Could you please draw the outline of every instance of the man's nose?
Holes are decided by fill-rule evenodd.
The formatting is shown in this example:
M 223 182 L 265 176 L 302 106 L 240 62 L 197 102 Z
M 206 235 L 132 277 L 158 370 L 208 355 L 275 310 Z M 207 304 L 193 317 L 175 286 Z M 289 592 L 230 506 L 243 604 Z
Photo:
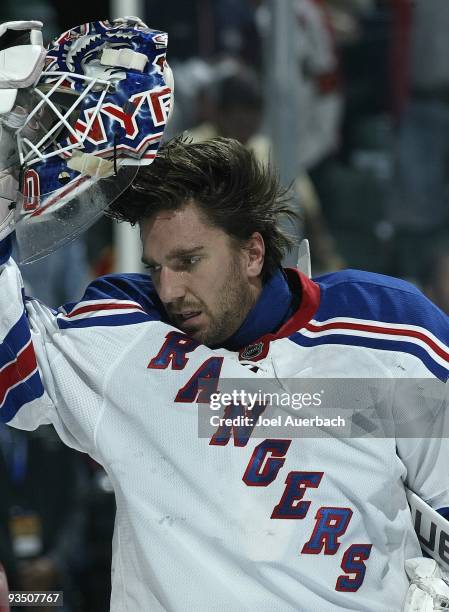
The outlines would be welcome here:
M 160 271 L 157 289 L 159 297 L 164 304 L 167 304 L 184 297 L 186 293 L 185 283 L 183 280 L 183 274 L 180 272 L 174 271 L 167 267 L 163 266 Z

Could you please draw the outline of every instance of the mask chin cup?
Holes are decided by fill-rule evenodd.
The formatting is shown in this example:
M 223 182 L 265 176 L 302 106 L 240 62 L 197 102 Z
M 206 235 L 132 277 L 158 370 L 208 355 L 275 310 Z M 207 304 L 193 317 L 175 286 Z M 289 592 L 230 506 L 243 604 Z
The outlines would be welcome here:
M 27 264 L 41 259 L 71 241 L 77 238 L 91 226 L 104 212 L 109 205 L 127 189 L 136 176 L 139 167 L 133 166 L 126 166 L 119 169 L 115 175 L 99 179 L 87 174 L 80 174 L 75 189 L 68 190 L 63 187 L 45 196 L 33 196 L 20 192 L 15 212 L 16 234 L 18 250 L 18 260 L 20 264 Z

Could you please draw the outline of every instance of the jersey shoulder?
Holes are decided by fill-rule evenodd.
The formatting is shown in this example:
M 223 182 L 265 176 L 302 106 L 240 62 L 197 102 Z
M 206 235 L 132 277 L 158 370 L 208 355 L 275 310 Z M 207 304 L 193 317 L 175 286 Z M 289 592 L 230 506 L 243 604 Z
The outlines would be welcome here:
M 165 312 L 162 304 L 157 295 L 150 277 L 142 274 L 110 274 L 96 279 L 90 283 L 80 301 L 66 304 L 60 309 L 61 316 L 57 316 L 59 327 L 81 327 L 126 325 L 148 321 L 161 321 L 166 322 Z
M 416 287 L 407 281 L 380 274 L 354 270 L 345 270 L 340 272 L 331 273 L 314 279 L 320 287 L 320 304 L 314 318 L 319 321 L 323 321 L 327 319 L 344 317 L 396 324 L 417 325 L 425 328 L 436 335 L 442 341 L 449 345 L 449 318 Z
M 416 356 L 425 367 L 440 379 L 445 380 L 449 377 L 449 317 L 428 299 L 422 292 L 409 282 L 380 274 L 351 270 L 347 270 L 324 275 L 314 279 L 320 289 L 319 305 L 312 318 L 301 332 L 305 337 L 307 342 L 313 344 L 342 344 L 405 353 Z

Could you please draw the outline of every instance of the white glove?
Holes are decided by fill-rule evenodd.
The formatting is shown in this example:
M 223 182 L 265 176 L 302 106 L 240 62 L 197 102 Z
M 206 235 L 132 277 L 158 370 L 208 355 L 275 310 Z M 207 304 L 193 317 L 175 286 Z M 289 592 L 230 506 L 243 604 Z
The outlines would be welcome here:
M 431 612 L 445 610 L 449 609 L 449 577 L 447 573 L 439 567 L 435 560 L 429 558 L 419 557 L 406 560 L 405 568 L 411 582 L 410 586 L 407 592 L 403 607 L 403 612 Z
M 0 37 L 4 35 L 8 29 L 13 30 L 19 31 L 28 30 L 41 30 L 43 26 L 43 22 L 36 20 L 31 20 L 27 21 L 15 21 L 5 22 L 0 25 Z
M 14 21 L 0 24 L 0 113 L 6 113 L 12 110 L 17 96 L 17 90 L 33 86 L 39 78 L 44 65 L 46 50 L 43 44 L 41 28 L 43 24 L 39 21 Z M 9 32 L 7 45 L 2 42 L 2 37 Z M 24 42 L 23 38 L 24 34 L 28 34 Z M 17 37 L 17 45 L 12 43 Z
M 18 173 L 18 161 L 15 140 L 15 130 L 21 126 L 26 116 L 26 111 L 18 107 L 14 109 L 18 90 L 33 87 L 39 78 L 43 68 L 46 51 L 43 45 L 41 28 L 43 24 L 39 21 L 14 21 L 0 24 L 0 242 L 14 230 L 14 206 L 17 198 L 18 184 L 14 174 Z

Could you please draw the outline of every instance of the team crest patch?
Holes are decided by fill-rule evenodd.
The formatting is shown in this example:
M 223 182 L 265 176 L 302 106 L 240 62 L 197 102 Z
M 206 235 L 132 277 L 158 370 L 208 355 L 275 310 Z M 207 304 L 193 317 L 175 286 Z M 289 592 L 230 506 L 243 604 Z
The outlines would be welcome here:
M 248 359 L 250 360 L 255 358 L 261 355 L 264 346 L 263 342 L 259 342 L 259 343 L 254 344 L 247 347 L 241 352 L 240 357 L 242 359 Z

